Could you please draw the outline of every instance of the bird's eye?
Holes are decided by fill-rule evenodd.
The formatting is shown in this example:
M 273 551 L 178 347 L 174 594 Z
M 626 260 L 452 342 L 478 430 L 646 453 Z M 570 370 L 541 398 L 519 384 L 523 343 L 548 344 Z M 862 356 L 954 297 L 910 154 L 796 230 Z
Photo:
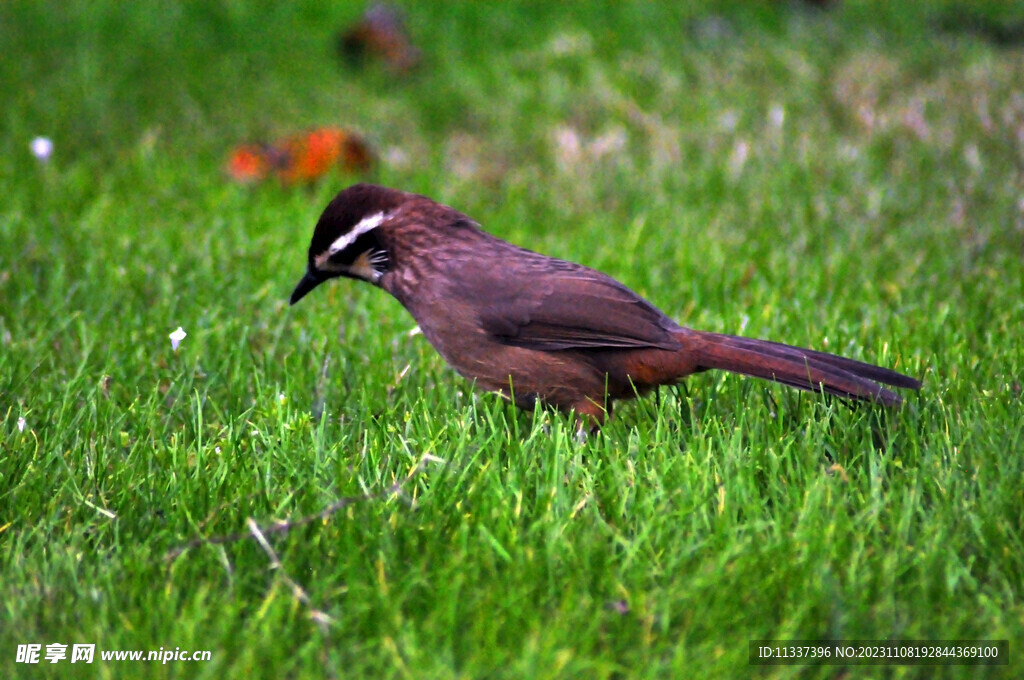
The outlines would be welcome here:
M 330 260 L 336 264 L 350 265 L 357 259 L 364 254 L 370 251 L 380 249 L 379 243 L 373 233 L 365 233 L 360 235 L 352 242 L 346 246 L 330 254 Z

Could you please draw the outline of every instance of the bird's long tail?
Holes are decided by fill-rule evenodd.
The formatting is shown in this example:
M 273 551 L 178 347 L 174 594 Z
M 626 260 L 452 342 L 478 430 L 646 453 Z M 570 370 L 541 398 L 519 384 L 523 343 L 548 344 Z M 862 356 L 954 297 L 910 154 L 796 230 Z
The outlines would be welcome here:
M 901 396 L 881 385 L 912 389 L 920 389 L 920 381 L 892 370 L 830 354 L 770 341 L 706 332 L 689 331 L 686 341 L 687 348 L 694 353 L 698 370 L 719 369 L 774 381 L 807 391 L 824 392 L 844 397 L 893 405 L 900 404 Z

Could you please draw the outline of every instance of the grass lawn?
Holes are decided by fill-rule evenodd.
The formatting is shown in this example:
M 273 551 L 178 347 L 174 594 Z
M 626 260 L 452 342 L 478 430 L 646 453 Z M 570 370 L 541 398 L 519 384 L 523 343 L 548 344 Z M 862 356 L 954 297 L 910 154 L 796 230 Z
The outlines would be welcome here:
M 334 37 L 363 7 L 316 2 L 126 3 L 7 0 L 0 10 L 0 677 L 369 678 L 956 678 L 1024 676 L 1024 351 L 1024 47 L 992 43 L 965 21 L 938 28 L 952 4 L 850 0 L 827 12 L 770 2 L 408 3 L 405 15 L 424 62 L 408 75 L 344 64 L 333 54 Z M 327 200 L 358 177 L 337 171 L 311 187 L 232 185 L 222 168 L 233 145 L 321 125 L 347 125 L 365 134 L 381 155 L 373 181 L 429 195 L 464 211 L 502 238 L 606 271 L 688 326 L 809 346 L 892 367 L 925 381 L 899 410 L 861 408 L 738 376 L 707 373 L 618 410 L 602 433 L 579 446 L 572 418 L 553 412 L 523 413 L 449 371 L 395 300 L 363 283 L 334 281 L 291 309 L 286 298 L 303 272 L 311 228 Z M 748 640 L 1010 639 L 1009 665 L 994 667 L 750 666 Z M 95 645 L 94 663 L 18 664 L 16 650 L 29 643 Z M 101 661 L 101 651 L 210 650 L 209 662 Z M 996 0 L 963 4 L 1002 26 L 1024 19 L 1024 12 Z M 40 164 L 28 149 L 38 134 L 55 142 L 50 162 Z M 176 352 L 167 337 L 180 324 L 188 334 Z

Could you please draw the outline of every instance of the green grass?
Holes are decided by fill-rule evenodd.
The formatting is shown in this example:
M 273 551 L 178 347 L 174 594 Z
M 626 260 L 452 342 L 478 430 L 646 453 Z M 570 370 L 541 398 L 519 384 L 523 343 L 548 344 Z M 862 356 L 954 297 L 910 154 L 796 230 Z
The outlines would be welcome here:
M 0 673 L 3 677 L 832 678 L 838 668 L 747 666 L 749 639 L 1011 639 L 1010 665 L 988 670 L 986 677 L 1024 676 L 1024 473 L 1020 337 L 1024 324 L 1024 63 L 1022 52 L 933 28 L 940 5 L 849 1 L 827 15 L 777 3 L 438 4 L 410 3 L 407 20 L 426 57 L 422 70 L 401 80 L 376 67 L 356 72 L 334 61 L 331 36 L 361 8 L 317 3 L 8 2 L 0 3 L 0 438 Z M 860 409 L 736 376 L 708 374 L 621 408 L 601 435 L 576 445 L 572 419 L 554 412 L 524 413 L 472 387 L 444 366 L 397 303 L 370 286 L 335 281 L 291 310 L 286 299 L 304 269 L 309 234 L 322 206 L 354 177 L 335 174 L 310 189 L 232 186 L 221 173 L 225 154 L 234 143 L 323 124 L 353 125 L 382 151 L 378 182 L 429 194 L 466 212 L 503 238 L 607 271 L 685 324 L 823 348 L 920 376 L 925 388 L 892 413 Z M 17 644 L 96 643 L 92 666 L 15 664 Z M 211 649 L 208 663 L 104 663 L 100 649 Z M 972 668 L 864 667 L 847 677 L 978 677 Z M 262 527 L 279 564 L 253 539 L 183 548 L 197 539 L 246 533 L 250 517 Z M 359 498 L 326 518 L 273 534 L 273 522 L 317 514 L 344 496 Z M 36 134 L 54 138 L 55 158 L 42 168 L 27 151 Z M 166 336 L 180 324 L 190 333 L 176 354 Z M 981 9 L 1009 22 L 1003 4 Z

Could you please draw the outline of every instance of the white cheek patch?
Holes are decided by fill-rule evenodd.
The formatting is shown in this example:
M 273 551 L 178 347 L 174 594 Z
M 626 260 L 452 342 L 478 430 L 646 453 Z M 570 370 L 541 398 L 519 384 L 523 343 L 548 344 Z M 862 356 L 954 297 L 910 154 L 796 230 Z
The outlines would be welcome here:
M 390 217 L 390 213 L 378 212 L 363 219 L 350 231 L 339 237 L 328 248 L 328 257 L 343 251 L 350 246 L 362 235 L 376 228 L 387 219 Z

